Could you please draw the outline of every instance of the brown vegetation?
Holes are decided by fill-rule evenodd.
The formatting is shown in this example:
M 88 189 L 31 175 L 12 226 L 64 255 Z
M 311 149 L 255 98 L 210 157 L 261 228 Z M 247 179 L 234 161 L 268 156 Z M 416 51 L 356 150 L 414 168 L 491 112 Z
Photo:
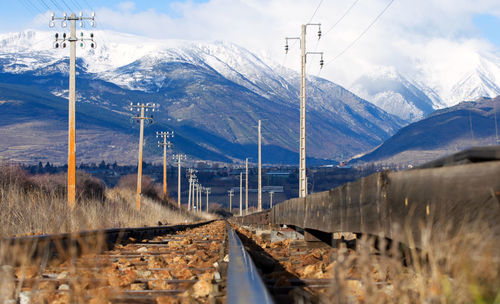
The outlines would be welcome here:
M 77 206 L 72 210 L 67 206 L 65 194 L 66 190 L 66 178 L 65 174 L 30 176 L 17 166 L 5 165 L 0 165 L 0 207 L 2 211 L 0 215 L 0 237 L 47 233 L 55 233 L 118 227 L 133 227 L 158 225 L 158 221 L 164 224 L 172 224 L 197 221 L 212 216 L 205 214 L 197 215 L 181 210 L 166 208 L 153 198 L 154 183 L 146 177 L 146 189 L 150 195 L 143 196 L 141 212 L 136 211 L 135 194 L 135 186 L 132 191 L 130 187 L 106 189 L 102 182 L 83 172 L 77 172 Z M 127 176 L 121 185 L 127 185 L 132 178 Z

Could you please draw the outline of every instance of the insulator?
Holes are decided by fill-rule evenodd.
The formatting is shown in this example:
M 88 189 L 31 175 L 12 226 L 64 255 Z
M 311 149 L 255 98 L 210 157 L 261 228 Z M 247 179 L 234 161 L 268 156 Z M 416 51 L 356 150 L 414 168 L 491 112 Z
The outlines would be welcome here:
M 320 39 L 322 35 L 321 29 L 319 29 L 318 32 L 318 39 Z
M 66 43 L 64 41 L 62 44 L 62 48 L 66 48 Z
M 287 43 L 285 46 L 285 52 L 288 53 L 289 47 Z
M 80 32 L 80 36 L 83 37 L 84 36 L 83 32 Z
M 83 16 L 83 12 L 80 11 L 79 14 L 80 18 L 84 17 Z
M 57 41 L 54 45 L 54 48 L 59 48 L 59 44 Z
M 62 27 L 65 28 L 67 27 L 67 22 L 66 21 L 62 21 L 61 24 Z
M 84 25 L 83 21 L 80 21 L 79 24 L 80 27 L 84 27 Z
M 63 39 L 66 39 L 66 33 L 63 33 Z
M 59 34 L 57 32 L 55 35 L 55 39 L 58 40 Z
M 52 28 L 56 25 L 55 24 L 54 21 L 50 21 L 49 23 L 49 27 Z
M 94 27 L 95 27 L 95 21 L 91 21 L 91 26 Z
M 93 39 L 94 38 L 94 34 L 92 33 L 90 33 L 90 37 Z
M 322 58 L 320 61 L 320 67 L 321 69 L 324 65 L 324 61 Z
M 65 20 L 67 17 L 67 13 L 64 13 L 63 15 Z
M 92 12 L 92 16 L 91 14 L 92 18 L 95 18 L 95 12 Z
M 91 48 L 95 49 L 97 46 L 97 45 L 93 40 L 90 45 L 91 47 Z
M 55 17 L 55 15 L 53 11 L 51 14 L 51 20 L 53 21 Z

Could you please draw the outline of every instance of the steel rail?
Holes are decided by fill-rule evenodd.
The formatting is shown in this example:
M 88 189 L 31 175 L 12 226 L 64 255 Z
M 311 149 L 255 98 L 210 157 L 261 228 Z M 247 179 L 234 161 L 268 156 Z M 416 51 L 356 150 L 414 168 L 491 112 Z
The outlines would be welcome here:
M 227 225 L 229 248 L 229 261 L 227 277 L 227 291 L 228 289 L 227 299 L 228 303 L 232 304 L 239 303 L 243 304 L 246 303 L 262 304 L 267 303 L 274 303 L 258 272 L 257 268 L 246 251 L 241 241 L 228 223 Z
M 101 230 L 82 231 L 70 233 L 48 234 L 29 236 L 15 237 L 0 239 L 0 246 L 26 248 L 30 255 L 28 258 L 34 258 L 47 256 L 49 259 L 70 252 L 76 253 L 78 255 L 87 248 L 92 248 L 104 251 L 111 248 L 116 244 L 127 242 L 130 238 L 141 239 L 149 239 L 158 236 L 201 226 L 211 223 L 213 220 L 195 223 L 166 226 L 145 227 L 133 228 L 113 228 Z
M 328 234 L 339 232 L 352 232 L 389 238 L 395 241 L 420 247 L 422 240 L 422 225 L 433 227 L 436 232 L 441 233 L 446 237 L 458 232 L 460 228 L 479 219 L 500 237 L 500 227 L 497 222 L 500 217 L 500 147 L 491 147 L 464 151 L 410 170 L 396 172 L 390 171 L 377 172 L 371 175 L 324 192 L 313 193 L 304 198 L 293 198 L 279 204 L 268 210 L 241 217 L 236 217 L 231 220 L 241 225 L 288 225 L 304 229 L 309 229 L 311 233 Z

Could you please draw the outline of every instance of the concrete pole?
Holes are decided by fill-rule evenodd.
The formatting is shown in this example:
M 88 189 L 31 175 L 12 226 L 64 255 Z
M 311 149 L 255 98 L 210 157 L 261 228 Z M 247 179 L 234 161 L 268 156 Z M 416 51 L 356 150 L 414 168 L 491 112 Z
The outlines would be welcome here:
M 259 120 L 258 123 L 258 211 L 262 211 L 262 194 L 261 171 L 261 124 L 261 120 Z
M 178 155 L 178 208 L 182 207 L 181 206 L 181 155 Z
M 167 163 L 166 159 L 167 149 L 167 141 L 166 139 L 167 135 L 165 134 L 163 134 L 163 178 L 163 195 L 165 202 L 167 199 Z
M 230 201 L 229 207 L 231 213 L 232 211 L 232 202 L 233 192 L 232 188 L 229 192 L 228 190 Z
M 243 174 L 244 173 L 240 172 L 240 203 L 239 207 L 240 211 L 239 212 L 241 217 L 243 214 L 243 203 L 242 205 L 243 198 L 242 200 L 243 196 L 243 190 L 242 192 L 243 184 L 243 180 L 242 176 Z
M 192 182 L 192 178 L 190 174 L 189 179 L 188 196 L 188 211 L 191 210 L 191 194 Z
M 206 190 L 206 210 L 207 214 L 209 210 L 209 195 L 211 192 L 211 188 L 205 188 Z
M 198 196 L 197 201 L 197 211 L 200 212 L 201 212 L 201 192 L 202 190 L 201 185 L 198 185 L 197 190 L 198 188 L 197 192 Z
M 70 60 L 69 83 L 69 96 L 68 137 L 68 186 L 67 190 L 68 204 L 72 209 L 74 207 L 76 198 L 76 162 L 75 125 L 75 113 L 76 91 L 75 79 L 76 75 L 76 43 L 77 39 L 76 34 L 76 17 L 74 12 L 69 19 L 70 21 Z
M 307 194 L 306 164 L 306 98 L 306 25 L 304 24 L 301 28 L 301 37 L 300 41 L 301 45 L 301 76 L 300 99 L 300 153 L 299 176 L 299 197 L 305 198 Z
M 140 134 L 139 147 L 138 164 L 137 185 L 136 202 L 136 206 L 137 210 L 141 210 L 141 195 L 142 177 L 142 173 L 143 151 L 143 142 L 144 120 L 144 107 L 141 107 L 140 113 Z
M 246 158 L 245 173 L 245 214 L 248 214 L 248 178 L 248 158 Z

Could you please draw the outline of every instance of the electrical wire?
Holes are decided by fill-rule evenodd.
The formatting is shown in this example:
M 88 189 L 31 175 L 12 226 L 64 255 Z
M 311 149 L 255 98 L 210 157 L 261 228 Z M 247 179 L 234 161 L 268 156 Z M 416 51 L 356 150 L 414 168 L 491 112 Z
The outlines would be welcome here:
M 38 13 L 35 9 L 34 11 L 34 8 L 28 4 L 27 0 L 21 0 L 21 4 L 28 10 L 36 15 Z
M 336 60 L 344 54 L 362 38 L 368 31 L 380 18 L 388 9 L 392 4 L 395 0 L 391 0 L 386 6 L 376 17 L 361 33 L 356 39 L 355 39 L 343 50 L 332 59 L 326 63 L 323 67 L 323 68 Z
M 325 36 L 335 28 L 346 16 L 357 3 L 360 0 L 355 0 L 351 5 L 337 21 L 323 34 L 323 38 Z
M 313 14 L 308 22 L 309 23 L 312 21 L 320 7 L 323 1 L 324 0 L 320 0 L 320 1 Z
M 50 0 L 59 11 L 64 11 L 64 9 L 54 0 Z

